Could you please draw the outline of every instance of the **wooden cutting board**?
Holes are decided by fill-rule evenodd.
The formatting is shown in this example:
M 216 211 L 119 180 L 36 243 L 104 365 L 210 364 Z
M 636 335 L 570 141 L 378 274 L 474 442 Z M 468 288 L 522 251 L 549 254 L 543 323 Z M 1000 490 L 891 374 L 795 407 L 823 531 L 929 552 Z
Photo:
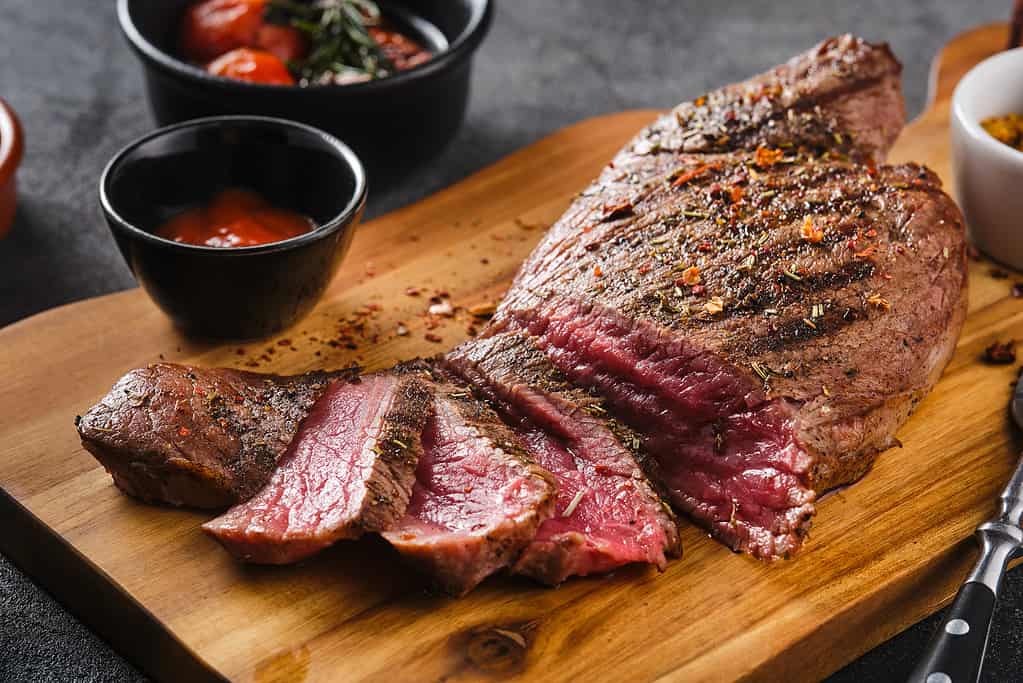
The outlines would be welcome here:
M 464 338 L 474 321 L 464 308 L 496 300 L 541 234 L 606 162 L 656 112 L 640 111 L 595 118 L 564 130 L 424 201 L 361 227 L 342 272 L 315 313 L 282 336 L 259 344 L 216 346 L 184 340 L 138 289 L 55 309 L 0 330 L 0 487 L 0 549 L 137 665 L 163 680 L 313 681 L 496 680 L 809 680 L 822 677 L 947 603 L 975 554 L 970 538 L 973 527 L 993 512 L 995 498 L 1016 460 L 1005 406 L 1017 368 L 979 363 L 983 348 L 996 339 L 1023 338 L 1023 300 L 1010 297 L 1011 279 L 994 278 L 988 262 L 971 263 L 970 312 L 957 352 L 938 387 L 898 435 L 905 447 L 885 453 L 862 482 L 822 500 L 810 540 L 799 558 L 770 566 L 731 553 L 688 524 L 684 529 L 685 556 L 661 574 L 641 566 L 547 590 L 516 578 L 494 578 L 463 600 L 429 595 L 381 541 L 340 544 L 300 567 L 243 568 L 198 530 L 204 514 L 142 506 L 118 493 L 97 463 L 80 447 L 72 424 L 125 370 L 160 359 L 291 372 L 360 362 L 372 368 L 448 348 Z M 1006 27 L 984 27 L 957 38 L 938 56 L 930 109 L 905 130 L 892 157 L 928 163 L 949 182 L 947 126 L 950 89 L 966 69 L 1005 43 Z M 435 329 L 428 329 L 425 310 L 438 290 L 463 311 Z

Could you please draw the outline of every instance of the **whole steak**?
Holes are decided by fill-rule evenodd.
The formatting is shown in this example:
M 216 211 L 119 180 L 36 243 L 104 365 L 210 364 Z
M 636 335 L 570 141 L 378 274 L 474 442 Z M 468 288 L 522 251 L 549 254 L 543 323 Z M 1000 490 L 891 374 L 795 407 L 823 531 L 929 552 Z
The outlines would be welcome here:
M 876 166 L 903 123 L 897 66 L 887 50 L 847 36 L 828 41 L 767 74 L 683 104 L 634 139 L 555 224 L 524 265 L 485 336 L 511 329 L 526 331 L 570 382 L 603 395 L 619 417 L 644 436 L 657 477 L 674 504 L 731 547 L 768 560 L 796 552 L 809 528 L 817 493 L 860 477 L 939 376 L 955 345 L 966 311 L 966 253 L 962 217 L 934 174 L 918 165 Z

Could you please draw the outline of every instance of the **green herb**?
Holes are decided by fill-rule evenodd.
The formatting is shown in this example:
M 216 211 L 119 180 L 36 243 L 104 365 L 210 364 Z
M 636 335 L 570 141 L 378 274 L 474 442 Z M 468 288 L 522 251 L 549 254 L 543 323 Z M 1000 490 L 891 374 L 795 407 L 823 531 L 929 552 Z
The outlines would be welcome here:
M 287 65 L 304 84 L 321 84 L 353 82 L 383 78 L 396 72 L 395 66 L 368 32 L 367 27 L 378 26 L 381 21 L 381 12 L 376 3 L 369 0 L 317 0 L 308 4 L 297 0 L 270 0 L 267 12 L 267 20 L 272 23 L 290 25 L 306 34 L 313 49 L 301 63 Z

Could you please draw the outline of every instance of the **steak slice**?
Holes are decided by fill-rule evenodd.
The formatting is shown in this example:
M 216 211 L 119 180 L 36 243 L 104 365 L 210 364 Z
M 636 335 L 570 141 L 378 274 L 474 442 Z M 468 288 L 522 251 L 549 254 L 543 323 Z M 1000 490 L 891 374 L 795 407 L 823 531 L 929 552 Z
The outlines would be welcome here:
M 160 362 L 125 374 L 102 400 L 76 422 L 83 446 L 106 468 L 121 491 L 146 502 L 203 508 L 223 508 L 248 498 L 264 485 L 304 418 L 332 380 L 351 376 L 351 371 L 284 376 L 251 373 L 230 369 L 205 369 Z
M 554 505 L 555 484 L 550 474 L 529 461 L 523 444 L 489 407 L 472 397 L 471 392 L 436 375 L 434 409 L 423 433 L 423 452 L 416 471 L 416 481 L 406 515 L 383 535 L 409 563 L 428 574 L 442 590 L 457 596 L 466 594 L 488 576 L 514 562 L 534 537 L 540 524 L 550 516 Z
M 512 329 L 527 330 L 568 381 L 606 396 L 615 413 L 642 434 L 672 501 L 730 546 L 765 559 L 790 555 L 802 545 L 817 493 L 862 477 L 878 452 L 895 443 L 894 432 L 937 380 L 954 347 L 966 313 L 966 254 L 962 216 L 933 173 L 919 166 L 875 167 L 902 121 L 896 66 L 887 51 L 850 38 L 828 41 L 779 69 L 678 108 L 674 122 L 662 120 L 627 146 L 557 222 L 523 266 L 484 337 Z M 700 141 L 710 121 L 743 123 L 724 138 Z M 768 100 L 778 98 L 779 113 L 760 116 L 761 98 L 736 94 L 764 88 Z
M 385 530 L 405 513 L 414 481 L 416 464 L 422 450 L 420 436 L 430 410 L 431 391 L 419 370 L 400 366 L 396 369 L 332 384 L 307 417 L 268 484 L 247 502 L 236 506 L 202 527 L 236 557 L 252 563 L 283 564 L 301 560 L 342 539 L 356 538 L 366 532 Z
M 607 572 L 633 562 L 649 562 L 664 570 L 667 555 L 679 555 L 681 549 L 675 518 L 641 471 L 630 448 L 639 446 L 639 438 L 625 426 L 608 417 L 601 400 L 566 383 L 563 378 L 528 338 L 520 334 L 502 334 L 461 346 L 446 356 L 448 366 L 495 404 L 526 434 L 524 438 L 535 461 L 554 475 L 559 485 L 555 515 L 545 521 L 513 569 L 548 584 L 558 584 L 570 576 Z

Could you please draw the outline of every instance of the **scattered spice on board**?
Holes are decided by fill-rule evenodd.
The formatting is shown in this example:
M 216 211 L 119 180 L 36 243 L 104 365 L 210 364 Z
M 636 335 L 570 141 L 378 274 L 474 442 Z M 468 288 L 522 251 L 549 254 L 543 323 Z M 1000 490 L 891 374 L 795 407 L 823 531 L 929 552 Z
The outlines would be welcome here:
M 424 339 L 430 342 L 435 343 L 440 343 L 444 340 L 440 337 L 432 333 L 424 333 Z
M 1001 268 L 993 267 L 989 271 L 990 276 L 995 279 L 1009 279 L 1009 273 Z
M 983 358 L 987 362 L 993 364 L 1009 364 L 1015 362 L 1016 358 L 1015 341 L 1011 339 L 1005 342 L 995 341 L 985 349 Z
M 440 302 L 431 305 L 428 310 L 429 314 L 442 316 L 446 317 L 450 317 L 454 316 L 454 309 L 448 300 L 441 300 Z
M 484 303 L 471 306 L 468 310 L 471 316 L 484 318 L 492 316 L 496 310 L 496 303 Z
M 1011 291 L 1011 295 L 1016 298 L 1020 298 L 1023 297 L 1023 282 L 1017 282 L 1012 285 Z

